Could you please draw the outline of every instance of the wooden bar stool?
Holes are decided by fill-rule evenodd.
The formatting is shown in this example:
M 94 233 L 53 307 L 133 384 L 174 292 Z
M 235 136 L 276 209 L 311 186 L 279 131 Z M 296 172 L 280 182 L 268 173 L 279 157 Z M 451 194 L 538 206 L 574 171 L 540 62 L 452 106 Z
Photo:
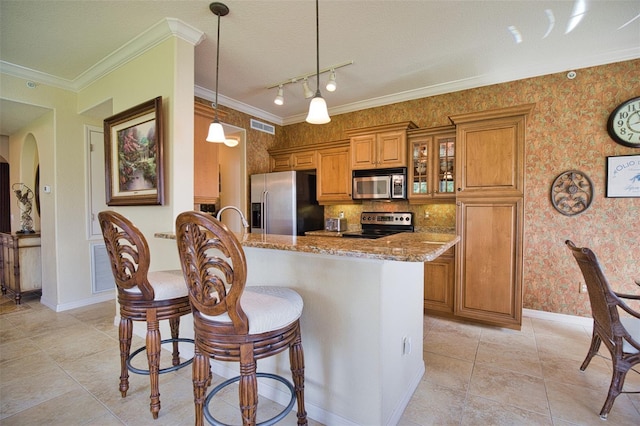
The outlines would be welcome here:
M 257 377 L 275 378 L 283 383 L 288 382 L 283 377 L 257 372 L 257 360 L 272 356 L 288 349 L 293 380 L 288 386 L 292 396 L 291 402 L 280 414 L 260 424 L 273 424 L 289 412 L 297 399 L 297 425 L 306 425 L 307 421 L 304 403 L 304 360 L 299 319 L 302 313 L 303 302 L 299 294 L 291 289 L 280 287 L 245 286 L 247 269 L 245 256 L 240 242 L 226 226 L 211 216 L 200 212 L 183 212 L 176 218 L 176 230 L 178 247 L 184 278 L 187 283 L 193 311 L 195 348 L 193 367 L 193 378 L 196 426 L 203 425 L 204 416 L 211 424 L 220 424 L 209 412 L 207 406 L 212 396 L 228 384 L 239 380 L 239 399 L 243 425 L 255 425 L 258 402 Z M 216 388 L 206 397 L 210 371 L 209 358 L 222 361 L 240 362 L 240 376 L 229 380 Z
M 181 270 L 149 272 L 150 256 L 148 245 L 142 233 L 125 217 L 113 211 L 104 211 L 99 213 L 99 221 L 117 287 L 120 310 L 119 332 L 121 367 L 119 390 L 124 398 L 129 388 L 129 371 L 150 376 L 151 394 L 150 410 L 155 420 L 160 410 L 159 374 L 176 370 L 190 364 L 192 359 L 180 363 L 178 345 L 180 341 L 194 342 L 192 339 L 179 339 L 180 316 L 192 313 L 186 287 Z M 131 321 L 143 321 L 147 323 L 146 345 L 130 355 L 133 325 Z M 173 342 L 172 367 L 160 369 L 161 343 Z M 134 369 L 130 364 L 131 358 L 146 349 L 149 370 Z M 169 319 L 172 339 L 161 341 L 159 321 Z

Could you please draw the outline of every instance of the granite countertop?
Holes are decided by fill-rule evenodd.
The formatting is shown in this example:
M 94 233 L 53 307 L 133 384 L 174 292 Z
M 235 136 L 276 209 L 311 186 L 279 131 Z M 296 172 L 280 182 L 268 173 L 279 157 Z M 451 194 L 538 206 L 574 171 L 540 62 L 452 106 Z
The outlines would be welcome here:
M 444 234 L 415 232 L 413 233 L 401 233 L 377 239 L 331 238 L 324 236 L 299 236 L 264 234 L 236 234 L 244 247 L 250 247 L 301 252 L 371 259 L 413 262 L 422 262 L 433 261 L 457 243 L 460 239 L 456 234 Z M 156 238 L 175 239 L 175 234 L 171 232 L 155 233 Z

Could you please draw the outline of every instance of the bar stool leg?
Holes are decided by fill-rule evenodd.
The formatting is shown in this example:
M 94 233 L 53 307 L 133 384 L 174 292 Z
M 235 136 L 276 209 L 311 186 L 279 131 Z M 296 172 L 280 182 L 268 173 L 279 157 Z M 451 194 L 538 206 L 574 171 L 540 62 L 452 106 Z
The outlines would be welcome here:
M 194 349 L 194 359 L 192 365 L 192 370 L 195 413 L 195 426 L 204 426 L 204 403 L 206 396 L 207 387 L 210 382 L 210 366 L 209 359 L 201 353 L 196 345 Z
M 301 426 L 308 424 L 307 415 L 304 403 L 304 356 L 300 331 L 299 326 L 296 332 L 296 337 L 289 349 L 290 363 L 295 390 L 298 408 L 297 415 L 297 424 Z
M 147 316 L 147 327 L 146 344 L 151 388 L 150 403 L 150 410 L 154 419 L 157 419 L 160 408 L 159 377 L 160 352 L 161 344 L 161 340 L 159 328 L 159 322 L 156 317 L 155 311 L 151 310 Z
M 171 334 L 173 341 L 172 365 L 175 366 L 180 364 L 179 351 L 179 343 L 177 340 L 179 336 L 180 317 L 176 317 L 169 319 Z
M 240 407 L 244 426 L 252 426 L 256 424 L 257 396 L 257 382 L 256 373 L 257 365 L 254 358 L 253 351 L 253 344 L 242 344 L 240 347 L 240 374 L 239 391 Z
M 126 397 L 129 386 L 129 372 L 127 366 L 127 362 L 130 352 L 132 337 L 132 320 L 123 316 L 121 311 L 121 319 L 119 325 L 119 340 L 121 364 L 121 369 L 119 389 L 122 397 Z

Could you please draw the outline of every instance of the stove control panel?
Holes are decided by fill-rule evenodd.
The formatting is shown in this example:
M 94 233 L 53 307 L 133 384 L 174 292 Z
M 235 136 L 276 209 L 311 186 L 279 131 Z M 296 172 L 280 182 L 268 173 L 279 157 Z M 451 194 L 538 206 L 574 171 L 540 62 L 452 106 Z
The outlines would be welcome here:
M 375 225 L 398 226 L 412 225 L 413 221 L 413 213 L 409 212 L 361 212 L 361 225 Z

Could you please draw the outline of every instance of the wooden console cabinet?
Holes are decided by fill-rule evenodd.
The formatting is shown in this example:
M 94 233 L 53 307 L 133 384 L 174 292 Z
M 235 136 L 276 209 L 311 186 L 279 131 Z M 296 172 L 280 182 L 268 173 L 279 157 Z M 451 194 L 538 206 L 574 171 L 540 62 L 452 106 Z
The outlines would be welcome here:
M 26 293 L 41 292 L 41 239 L 39 233 L 25 234 L 16 234 L 0 233 L 0 272 L 1 288 L 2 294 L 11 293 L 14 297 L 16 304 L 20 304 L 22 295 Z

